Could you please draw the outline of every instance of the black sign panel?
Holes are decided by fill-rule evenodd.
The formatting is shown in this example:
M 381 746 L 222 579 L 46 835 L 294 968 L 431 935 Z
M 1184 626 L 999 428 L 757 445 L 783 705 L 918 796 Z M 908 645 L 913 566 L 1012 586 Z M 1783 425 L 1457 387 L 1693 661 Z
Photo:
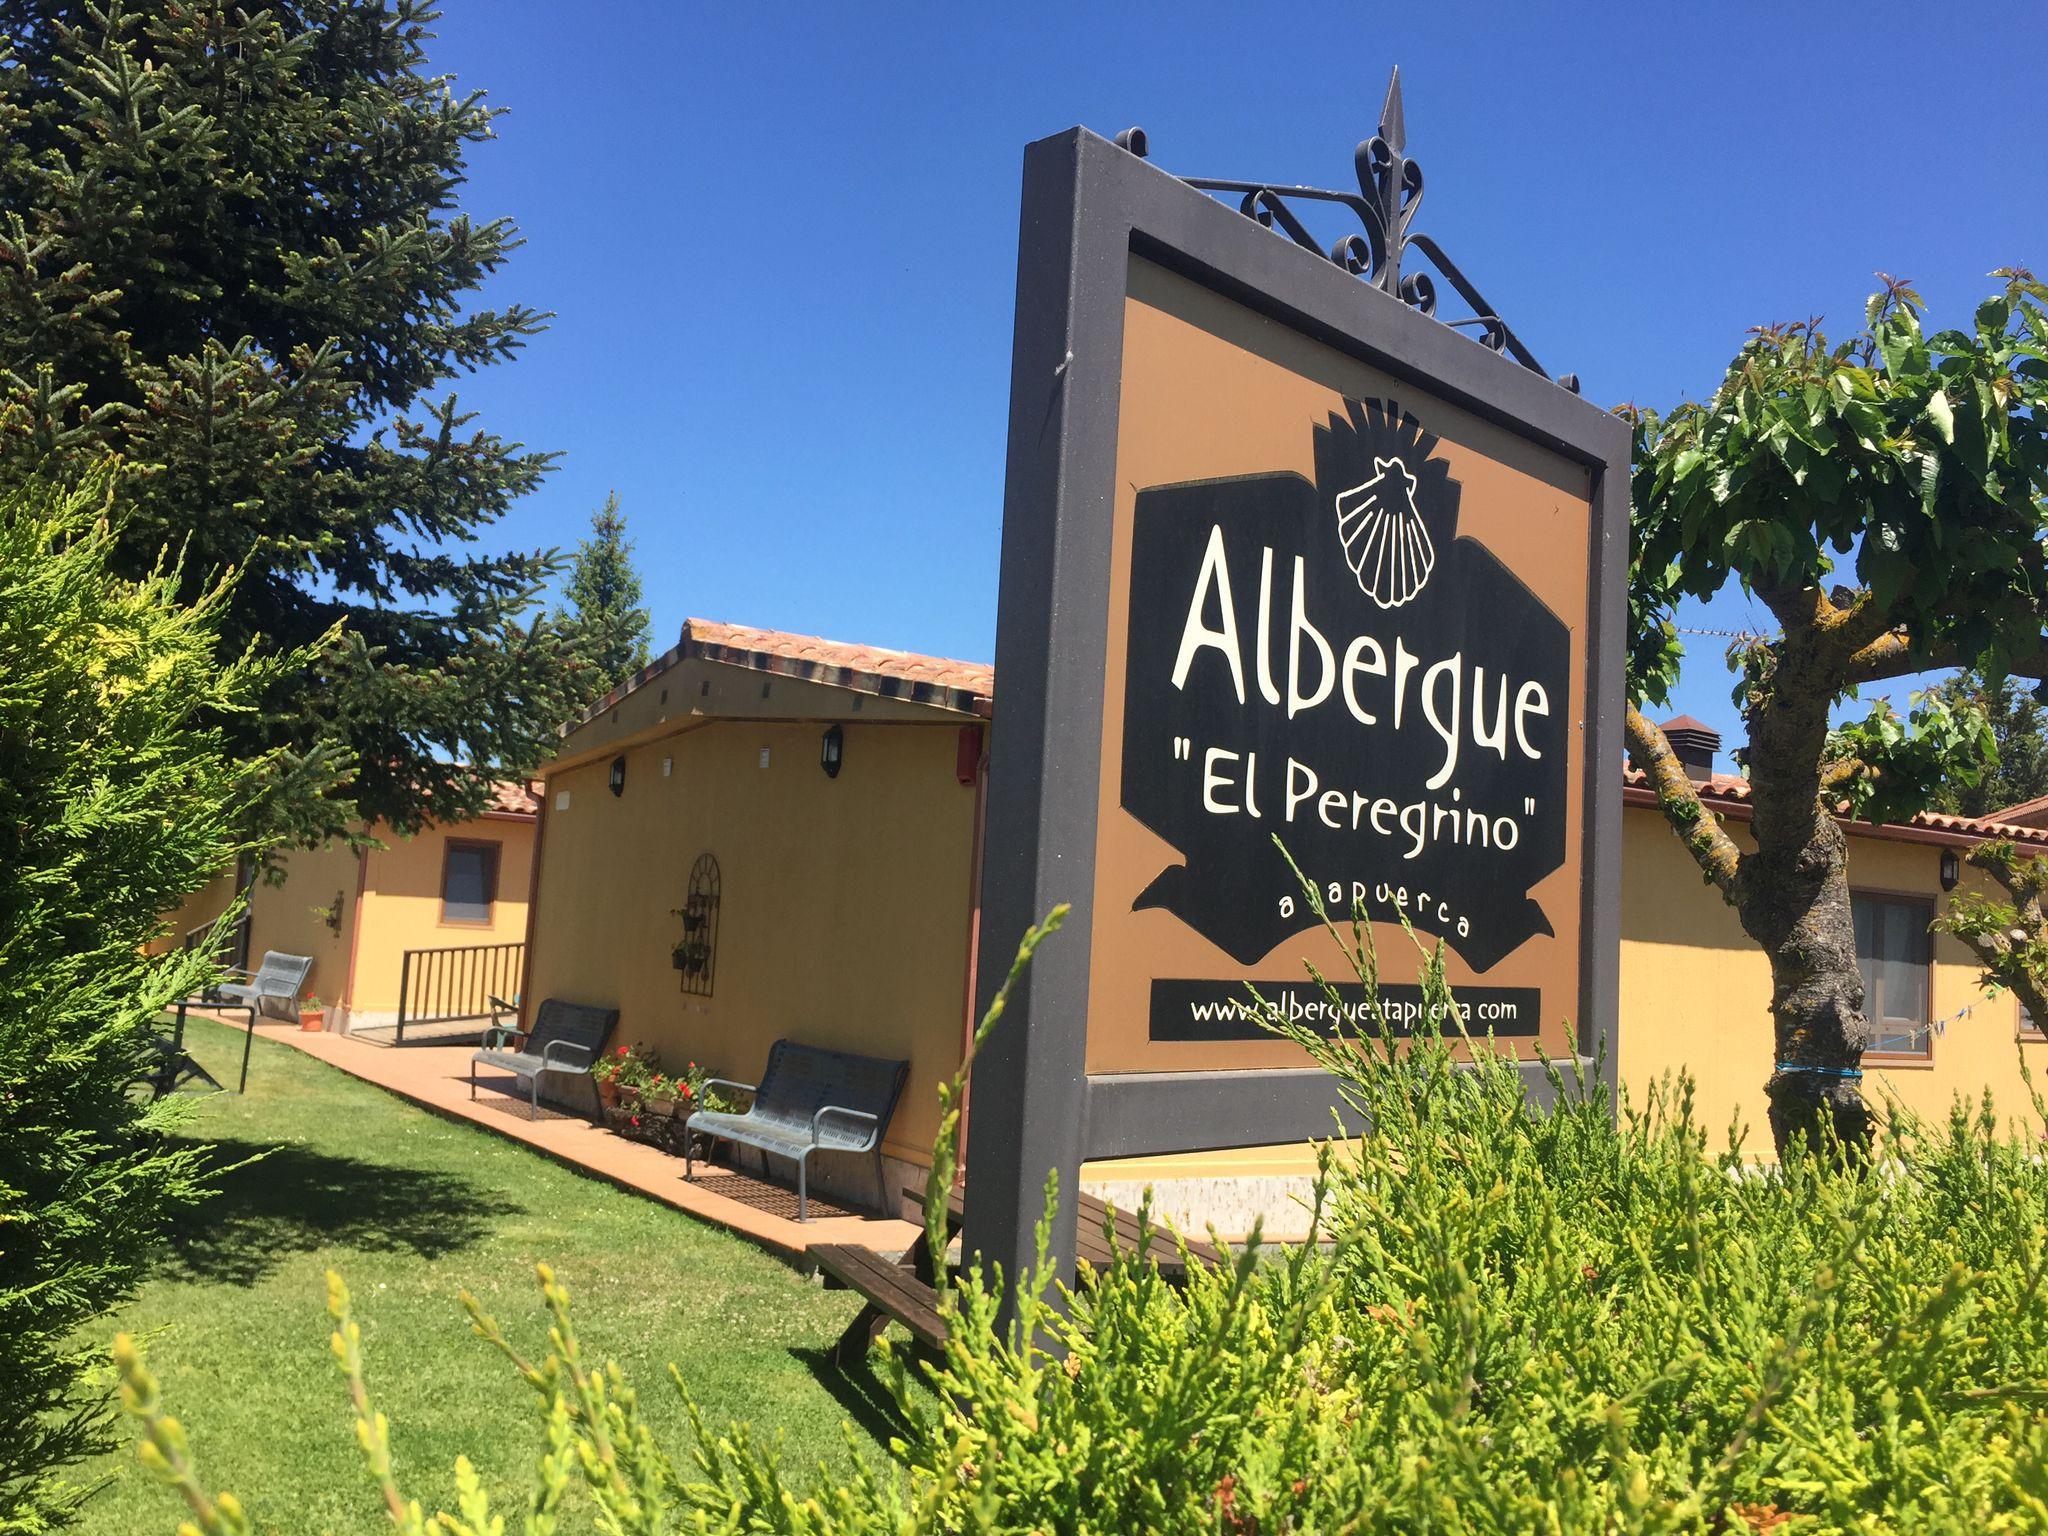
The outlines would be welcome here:
M 1394 400 L 1353 401 L 1315 430 L 1315 480 L 1290 472 L 1144 488 L 1135 498 L 1121 805 L 1185 856 L 1149 884 L 1135 905 L 1167 909 L 1244 964 L 1315 923 L 1276 837 L 1340 916 L 1360 906 L 1375 923 L 1411 922 L 1484 972 L 1533 935 L 1555 932 L 1530 890 L 1565 859 L 1570 638 L 1568 627 L 1480 543 L 1457 535 L 1460 491 L 1428 430 Z

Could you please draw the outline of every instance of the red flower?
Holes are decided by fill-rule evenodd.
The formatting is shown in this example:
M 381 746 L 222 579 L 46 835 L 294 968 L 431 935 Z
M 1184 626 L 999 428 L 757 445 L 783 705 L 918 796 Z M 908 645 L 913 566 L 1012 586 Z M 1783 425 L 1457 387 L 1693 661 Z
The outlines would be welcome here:
M 687 1083 L 680 1085 L 680 1096 L 686 1099 L 693 1097 L 693 1090 Z
M 616 1049 L 615 1054 L 620 1057 L 628 1055 L 629 1051 L 628 1047 L 622 1045 Z

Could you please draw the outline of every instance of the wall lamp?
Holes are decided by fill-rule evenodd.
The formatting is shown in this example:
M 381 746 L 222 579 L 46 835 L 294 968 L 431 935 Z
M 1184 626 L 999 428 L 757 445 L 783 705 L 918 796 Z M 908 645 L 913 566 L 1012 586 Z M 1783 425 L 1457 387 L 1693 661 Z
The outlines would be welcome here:
M 622 796 L 626 775 L 626 758 L 622 755 L 613 759 L 610 765 L 608 784 L 611 792 L 615 797 Z
M 828 778 L 836 779 L 843 763 L 844 745 L 844 734 L 840 725 L 834 724 L 823 733 L 820 758 L 821 767 Z
M 1943 892 L 1953 891 L 1960 881 L 1960 857 L 1954 848 L 1946 848 L 1941 851 L 1939 862 L 1939 880 Z

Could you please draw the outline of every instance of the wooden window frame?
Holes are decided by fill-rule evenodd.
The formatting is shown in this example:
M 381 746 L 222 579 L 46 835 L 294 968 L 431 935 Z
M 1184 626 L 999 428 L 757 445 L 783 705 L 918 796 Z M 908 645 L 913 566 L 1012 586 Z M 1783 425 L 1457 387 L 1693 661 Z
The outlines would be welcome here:
M 502 854 L 503 844 L 501 840 L 468 838 L 445 840 L 437 897 L 439 904 L 439 927 L 477 930 L 489 929 L 495 926 L 495 912 L 502 875 Z M 471 851 L 488 851 L 490 859 L 487 907 L 490 914 L 481 919 L 449 918 L 446 892 L 451 855 L 458 850 Z
M 1930 929 L 1940 907 L 1936 898 L 1925 892 L 1863 886 L 1851 886 L 1853 934 L 1853 901 L 1858 896 L 1919 907 L 1927 913 L 1924 1007 L 1925 1050 L 1917 1053 L 1903 1053 L 1869 1050 L 1864 1053 L 1863 1061 L 1884 1068 L 1931 1068 L 1934 1063 L 1934 1023 L 1936 1016 L 1934 981 L 1934 935 Z M 1871 1020 L 1866 1011 L 1866 1020 L 1881 1031 L 1882 1019 Z

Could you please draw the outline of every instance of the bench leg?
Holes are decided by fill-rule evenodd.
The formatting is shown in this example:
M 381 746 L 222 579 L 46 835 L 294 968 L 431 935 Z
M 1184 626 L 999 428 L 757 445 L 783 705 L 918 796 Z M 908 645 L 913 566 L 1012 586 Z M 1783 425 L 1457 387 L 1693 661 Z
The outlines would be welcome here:
M 889 1206 L 885 1173 L 882 1153 L 878 1144 L 873 1154 L 875 1178 L 878 1192 L 878 1212 L 885 1217 L 889 1215 Z
M 530 1120 L 537 1121 L 538 1117 L 538 1082 L 540 1074 L 536 1071 L 529 1079 L 530 1109 Z
M 875 1341 L 886 1329 L 889 1318 L 879 1307 L 870 1301 L 852 1320 L 831 1351 L 834 1363 L 842 1369 L 848 1369 L 862 1362 Z
M 473 1102 L 477 1096 L 476 1062 L 472 1059 L 469 1074 L 470 1097 Z
M 799 1155 L 797 1159 L 798 1204 L 798 1222 L 807 1222 L 807 1156 Z

